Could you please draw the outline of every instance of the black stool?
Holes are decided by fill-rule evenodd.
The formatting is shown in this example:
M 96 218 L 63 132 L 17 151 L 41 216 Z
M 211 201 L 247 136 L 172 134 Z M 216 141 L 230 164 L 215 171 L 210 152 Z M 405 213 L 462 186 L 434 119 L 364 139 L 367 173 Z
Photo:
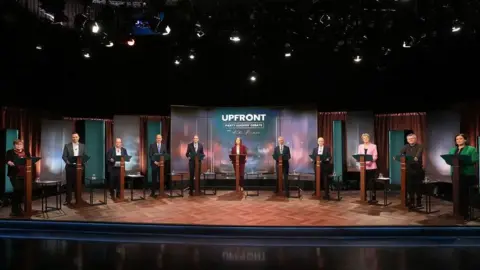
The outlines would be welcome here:
M 51 211 L 57 211 L 62 209 L 61 195 L 61 191 L 62 181 L 60 180 L 38 180 L 34 182 L 40 187 L 41 191 L 41 212 L 43 213 L 47 213 Z M 48 206 L 48 198 L 52 196 L 55 196 L 55 207 Z M 56 189 L 52 192 L 46 192 L 47 187 L 53 187 Z
M 131 198 L 129 199 L 132 201 L 145 200 L 146 196 L 146 186 L 147 178 L 144 176 L 140 174 L 133 174 L 129 175 L 126 175 L 125 178 L 126 182 L 130 189 Z M 140 197 L 137 199 L 134 198 L 134 181 L 140 179 L 142 180 L 143 193 L 143 197 Z
M 383 206 L 387 206 L 391 204 L 391 201 L 389 204 L 388 199 L 388 189 L 390 182 L 391 179 L 386 177 L 379 177 L 375 179 L 375 183 L 377 183 L 378 182 L 383 184 L 384 188 L 384 201 Z M 374 188 L 376 188 L 375 186 Z
M 86 178 L 86 182 L 90 185 L 88 186 L 89 190 L 90 200 L 90 205 L 102 205 L 107 204 L 107 183 L 105 178 L 101 178 L 91 177 L 90 178 Z M 94 195 L 95 187 L 99 185 L 103 187 L 104 199 L 103 201 L 99 201 L 99 203 L 95 204 L 94 201 Z

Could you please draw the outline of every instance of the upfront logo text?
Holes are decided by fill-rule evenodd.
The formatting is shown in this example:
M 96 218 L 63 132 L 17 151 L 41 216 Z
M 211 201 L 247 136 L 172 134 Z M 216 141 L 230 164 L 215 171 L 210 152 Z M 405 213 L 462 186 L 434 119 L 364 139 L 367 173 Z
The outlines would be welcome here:
M 226 115 L 222 115 L 222 121 L 238 121 L 242 122 L 245 121 L 250 122 L 265 121 L 266 114 L 228 114 Z

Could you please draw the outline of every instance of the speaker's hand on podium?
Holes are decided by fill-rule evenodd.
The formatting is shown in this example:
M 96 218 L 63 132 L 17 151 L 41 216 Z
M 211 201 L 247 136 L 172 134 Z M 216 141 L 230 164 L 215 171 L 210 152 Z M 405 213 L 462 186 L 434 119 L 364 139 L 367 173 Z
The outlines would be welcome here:
M 414 161 L 418 161 L 418 158 L 416 157 L 414 157 Z
M 8 161 L 7 164 L 10 166 L 15 166 L 15 165 L 12 161 Z
M 158 166 L 159 166 L 159 162 L 155 161 L 154 160 L 154 164 Z
M 112 162 L 114 162 L 114 159 L 112 158 L 109 160 Z

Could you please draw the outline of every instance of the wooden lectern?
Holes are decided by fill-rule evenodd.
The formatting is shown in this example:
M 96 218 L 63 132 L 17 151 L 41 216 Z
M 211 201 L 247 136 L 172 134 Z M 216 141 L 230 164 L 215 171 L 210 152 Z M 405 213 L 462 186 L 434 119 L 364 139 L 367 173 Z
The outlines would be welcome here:
M 400 170 L 400 182 L 401 186 L 400 193 L 400 198 L 401 202 L 400 204 L 400 208 L 407 208 L 407 190 L 406 182 L 407 184 L 406 168 L 406 164 L 407 160 L 410 160 L 414 158 L 412 156 L 398 155 L 399 156 L 395 156 L 394 160 L 400 162 L 401 167 Z
M 115 156 L 115 162 L 120 162 L 119 183 L 120 187 L 119 194 L 119 198 L 115 200 L 116 203 L 121 202 L 125 202 L 125 196 L 124 192 L 125 186 L 125 162 L 129 162 L 131 158 L 131 156 Z
M 200 178 L 201 164 L 201 160 L 203 160 L 204 156 L 205 155 L 194 153 L 196 152 L 192 152 L 191 154 L 190 152 L 190 158 L 194 160 L 194 190 L 195 188 L 194 196 L 199 196 L 201 195 L 200 190 Z
M 321 160 L 321 155 L 311 155 L 310 157 L 313 161 L 314 159 L 315 169 L 315 190 L 314 197 L 320 199 L 321 197 L 321 183 L 322 179 L 321 174 L 321 164 L 322 158 Z
M 277 194 L 284 194 L 283 180 L 284 176 L 283 169 L 283 160 L 284 156 L 282 154 L 276 155 L 275 154 L 271 156 L 275 159 L 274 160 L 278 161 L 277 166 Z
M 170 158 L 171 157 L 167 154 L 155 154 L 154 157 L 154 161 L 157 161 L 158 163 L 159 171 L 158 178 L 159 176 L 158 182 L 159 180 L 159 194 L 158 198 L 162 198 L 167 196 L 165 193 L 165 161 L 169 160 Z
M 369 161 L 373 161 L 373 159 L 372 155 L 368 155 L 358 154 L 357 155 L 353 155 L 353 159 L 354 157 L 360 164 L 360 200 L 361 202 L 365 202 L 367 201 L 366 194 L 366 162 Z
M 240 181 L 241 177 L 240 172 L 240 163 L 245 161 L 246 155 L 244 154 L 231 154 L 229 155 L 235 170 L 236 184 L 236 192 L 241 192 Z
M 72 164 L 75 164 L 76 168 L 76 172 L 75 193 L 75 199 L 76 201 L 74 207 L 81 207 L 90 206 L 87 202 L 83 200 L 82 196 L 83 192 L 83 183 L 84 167 L 83 165 L 88 161 L 90 157 L 85 155 L 83 156 L 79 156 L 73 157 L 68 161 Z
M 453 191 L 452 189 L 453 215 L 455 219 L 463 220 L 463 217 L 461 213 L 460 204 L 460 195 L 461 197 L 460 190 L 460 163 L 471 164 L 472 162 L 472 157 L 465 155 L 458 155 L 450 154 L 446 155 L 440 155 L 445 161 L 448 165 L 452 166 L 453 171 L 452 178 L 453 176 L 452 183 Z
M 41 159 L 40 157 L 27 157 L 25 158 L 17 159 L 13 162 L 17 165 L 25 165 L 24 189 L 24 209 L 23 216 L 29 218 L 39 213 L 39 210 L 32 210 L 32 206 L 33 174 L 32 168 L 35 163 Z

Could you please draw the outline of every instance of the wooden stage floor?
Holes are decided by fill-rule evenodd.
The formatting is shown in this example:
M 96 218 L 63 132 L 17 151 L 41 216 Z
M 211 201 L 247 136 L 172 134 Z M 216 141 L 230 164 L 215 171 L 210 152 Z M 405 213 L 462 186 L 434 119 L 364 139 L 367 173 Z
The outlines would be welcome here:
M 219 191 L 216 196 L 209 195 L 198 197 L 186 197 L 169 198 L 158 200 L 148 197 L 147 200 L 131 201 L 120 203 L 114 203 L 109 199 L 107 205 L 91 206 L 78 209 L 73 209 L 63 206 L 61 211 L 53 211 L 32 218 L 65 221 L 133 222 L 138 223 L 222 225 L 257 226 L 386 226 L 429 225 L 436 226 L 460 224 L 448 217 L 452 210 L 452 204 L 432 197 L 432 213 L 406 211 L 395 208 L 399 203 L 398 197 L 390 195 L 388 199 L 392 204 L 388 206 L 358 204 L 359 191 L 350 191 L 342 192 L 342 201 L 320 201 L 312 199 L 311 192 L 304 192 L 302 199 L 294 198 L 286 199 L 272 196 L 272 192 L 261 192 L 260 196 L 243 198 L 226 191 Z M 10 209 L 3 207 L 0 211 L 0 218 L 8 218 Z M 103 192 L 95 193 L 95 200 L 103 199 Z M 41 209 L 40 200 L 34 202 L 34 209 Z M 480 226 L 480 222 L 472 221 L 464 225 Z M 54 206 L 55 198 L 51 197 L 49 201 L 49 206 Z M 135 191 L 135 199 L 142 195 L 140 191 Z M 383 193 L 379 191 L 379 201 L 383 202 Z M 89 194 L 85 193 L 83 198 L 89 198 Z M 125 197 L 130 198 L 129 190 Z

